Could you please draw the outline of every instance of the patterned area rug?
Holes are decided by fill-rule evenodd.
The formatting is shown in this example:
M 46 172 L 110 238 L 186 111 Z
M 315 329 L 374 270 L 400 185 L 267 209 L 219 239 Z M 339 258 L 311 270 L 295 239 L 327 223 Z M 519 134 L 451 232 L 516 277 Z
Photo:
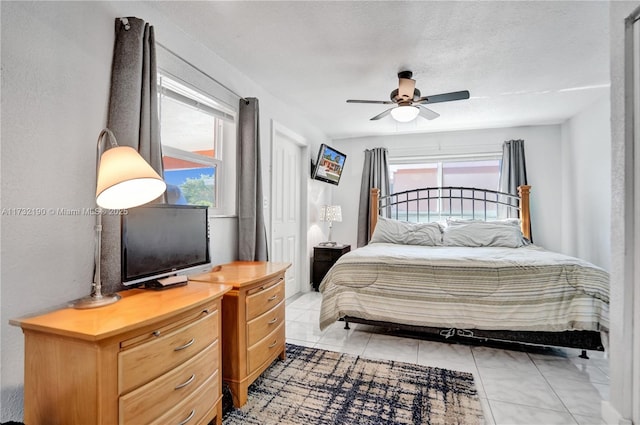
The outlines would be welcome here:
M 243 408 L 227 411 L 223 417 L 223 424 L 264 425 L 286 424 L 292 425 L 361 424 L 448 424 L 470 425 L 483 423 L 482 407 L 476 391 L 472 374 L 393 361 L 371 360 L 345 354 L 287 344 L 287 359 L 283 361 L 276 360 L 249 388 L 248 402 Z

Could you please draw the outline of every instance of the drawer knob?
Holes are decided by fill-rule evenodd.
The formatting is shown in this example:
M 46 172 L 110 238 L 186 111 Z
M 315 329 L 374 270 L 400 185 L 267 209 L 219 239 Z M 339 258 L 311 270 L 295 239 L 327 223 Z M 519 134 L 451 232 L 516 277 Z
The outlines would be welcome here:
M 207 314 L 211 313 L 210 312 L 209 309 L 204 309 L 202 312 L 202 313 Z
M 185 425 L 187 423 L 194 417 L 195 413 L 195 409 L 193 409 L 190 414 L 185 420 L 181 421 L 178 425 Z
M 279 318 L 275 317 L 270 321 L 267 323 L 270 325 L 275 323 L 279 320 L 277 319 Z
M 267 301 L 272 301 L 277 299 L 278 297 L 278 295 L 276 294 L 271 297 L 267 299 L 269 300 Z
M 178 347 L 174 348 L 174 351 L 180 351 L 185 349 L 192 345 L 195 341 L 195 338 L 192 338 L 190 341 L 183 345 Z
M 185 387 L 194 381 L 195 377 L 195 374 L 192 374 L 190 378 L 186 381 L 185 382 L 174 387 L 174 390 L 177 390 Z
M 155 337 L 159 337 L 161 334 L 159 330 L 156 330 L 152 332 L 152 335 Z
M 268 348 L 270 349 L 276 346 L 277 342 L 277 340 L 275 340 Z

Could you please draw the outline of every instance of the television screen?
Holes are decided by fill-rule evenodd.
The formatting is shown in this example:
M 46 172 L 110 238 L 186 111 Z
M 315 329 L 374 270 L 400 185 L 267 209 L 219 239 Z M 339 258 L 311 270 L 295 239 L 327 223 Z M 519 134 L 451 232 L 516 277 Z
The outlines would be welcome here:
M 332 184 L 338 185 L 340 180 L 346 158 L 346 155 L 322 143 L 312 174 L 312 178 Z
M 184 272 L 190 269 L 194 271 L 210 263 L 208 220 L 208 208 L 203 206 L 160 204 L 153 204 L 129 209 L 127 214 L 122 216 L 121 244 L 122 266 L 122 281 L 124 285 L 130 285 Z

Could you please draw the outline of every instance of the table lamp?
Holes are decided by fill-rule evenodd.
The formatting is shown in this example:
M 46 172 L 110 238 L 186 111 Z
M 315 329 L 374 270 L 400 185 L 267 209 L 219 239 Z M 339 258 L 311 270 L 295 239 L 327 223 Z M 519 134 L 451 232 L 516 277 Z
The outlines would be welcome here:
M 72 303 L 73 307 L 79 309 L 95 308 L 114 303 L 120 299 L 119 294 L 102 294 L 101 275 L 101 256 L 102 208 L 109 209 L 124 209 L 143 205 L 161 196 L 166 189 L 166 184 L 153 168 L 145 161 L 135 149 L 127 146 L 118 146 L 116 139 L 112 131 L 106 128 L 100 132 L 97 143 L 96 170 L 96 203 L 99 208 L 96 209 L 95 244 L 94 256 L 95 268 L 91 294 Z M 110 146 L 107 150 L 101 149 L 106 135 Z
M 321 221 L 329 222 L 329 233 L 327 242 L 320 243 L 321 246 L 333 246 L 338 245 L 331 240 L 332 222 L 342 222 L 341 207 L 338 205 L 325 205 L 321 207 L 320 216 Z

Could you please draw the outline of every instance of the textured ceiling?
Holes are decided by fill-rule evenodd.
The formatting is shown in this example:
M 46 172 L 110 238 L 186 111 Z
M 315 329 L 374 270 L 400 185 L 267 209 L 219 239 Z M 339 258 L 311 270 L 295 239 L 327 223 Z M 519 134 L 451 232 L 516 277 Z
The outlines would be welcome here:
M 176 24 L 265 89 L 299 111 L 331 138 L 344 138 L 371 135 L 558 123 L 563 121 L 608 92 L 609 80 L 609 54 L 608 3 L 600 1 L 467 2 L 453 1 L 362 1 L 344 2 L 314 1 L 292 2 L 182 1 L 178 2 L 152 2 L 153 6 L 171 18 Z M 467 89 L 471 94 L 470 100 L 430 105 L 441 116 L 432 122 L 421 118 L 407 124 L 398 124 L 390 116 L 375 122 L 368 119 L 386 109 L 386 105 L 346 104 L 345 99 L 387 100 L 391 91 L 397 87 L 397 71 L 412 70 L 422 96 Z

